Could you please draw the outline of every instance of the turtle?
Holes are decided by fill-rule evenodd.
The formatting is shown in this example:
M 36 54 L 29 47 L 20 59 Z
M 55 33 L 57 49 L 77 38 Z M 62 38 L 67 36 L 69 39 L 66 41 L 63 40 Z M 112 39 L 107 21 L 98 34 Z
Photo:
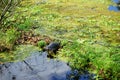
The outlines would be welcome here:
M 52 55 L 56 55 L 56 54 L 60 47 L 60 43 L 58 42 L 51 42 L 50 44 L 43 48 L 43 50 L 48 52 L 48 57 L 52 57 Z

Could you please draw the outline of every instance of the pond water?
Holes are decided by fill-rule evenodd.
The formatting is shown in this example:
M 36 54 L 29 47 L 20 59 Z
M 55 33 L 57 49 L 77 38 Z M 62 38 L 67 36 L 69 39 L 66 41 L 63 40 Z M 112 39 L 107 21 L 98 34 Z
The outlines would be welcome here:
M 71 70 L 72 69 L 68 66 L 67 65 L 65 62 L 60 61 L 56 59 L 48 59 L 47 57 L 47 53 L 45 52 L 41 53 L 37 52 L 34 54 L 30 56 L 32 57 L 29 57 L 23 61 L 19 62 L 12 63 L 8 63 L 1 65 L 0 74 L 0 80 L 54 80 L 51 78 L 56 78 L 56 80 L 61 80 L 65 79 L 66 75 L 65 77 L 66 72 Z
M 110 5 L 108 9 L 111 11 L 116 11 L 116 12 L 120 11 L 120 0 L 112 0 L 116 5 L 117 6 Z
M 120 4 L 120 0 L 112 0 L 114 3 L 119 4 Z
M 116 11 L 116 12 L 120 11 L 120 7 L 116 6 L 114 6 L 110 5 L 108 9 L 111 11 Z
M 56 59 L 48 59 L 47 57 L 47 53 L 45 52 L 36 52 L 29 57 L 22 61 L 17 62 L 13 62 L 7 63 L 0 65 L 0 80 L 77 80 L 74 78 L 77 78 L 72 76 L 78 76 L 77 70 L 73 71 L 71 71 L 71 68 L 64 62 L 60 61 Z M 79 80 L 89 80 L 89 78 L 90 74 L 87 74 L 83 75 L 79 75 Z M 74 79 L 71 79 L 71 75 L 72 77 Z

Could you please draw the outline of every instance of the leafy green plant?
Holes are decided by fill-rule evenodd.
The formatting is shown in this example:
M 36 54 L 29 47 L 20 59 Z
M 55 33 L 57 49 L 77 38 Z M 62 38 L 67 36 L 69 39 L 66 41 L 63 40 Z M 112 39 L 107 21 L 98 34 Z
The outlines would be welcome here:
M 16 24 L 16 27 L 20 30 L 27 30 L 31 28 L 32 26 L 32 20 L 30 19 L 25 19 L 25 21 L 21 23 Z
M 8 29 L 5 33 L 1 35 L 0 43 L 0 47 L 1 46 L 4 48 L 10 49 L 11 50 L 12 49 L 14 44 L 16 40 L 19 36 L 19 32 L 15 31 L 17 30 L 13 28 L 14 29 Z M 3 33 L 3 32 L 2 31 L 2 33 Z
M 39 41 L 38 42 L 38 46 L 42 48 L 46 45 L 46 42 L 43 40 Z

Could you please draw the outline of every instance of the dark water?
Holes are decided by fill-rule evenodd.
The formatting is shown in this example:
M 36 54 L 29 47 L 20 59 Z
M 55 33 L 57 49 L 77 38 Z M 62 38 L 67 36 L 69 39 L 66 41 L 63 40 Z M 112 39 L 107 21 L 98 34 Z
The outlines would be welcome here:
M 119 12 L 120 11 L 120 7 L 116 6 L 114 6 L 110 5 L 108 9 L 111 11 Z
M 114 3 L 119 4 L 120 4 L 120 0 L 112 0 Z
M 111 11 L 119 12 L 120 10 L 120 0 L 112 0 L 116 5 L 117 6 L 110 5 L 108 9 Z

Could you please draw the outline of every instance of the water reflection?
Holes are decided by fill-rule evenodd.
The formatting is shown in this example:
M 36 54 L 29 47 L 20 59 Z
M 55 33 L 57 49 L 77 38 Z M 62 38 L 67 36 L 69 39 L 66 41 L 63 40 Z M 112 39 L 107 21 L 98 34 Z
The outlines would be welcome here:
M 120 0 L 111 0 L 118 5 L 120 5 Z
M 116 5 L 117 6 L 110 5 L 108 9 L 111 11 L 116 11 L 116 12 L 120 11 L 120 0 L 112 0 Z
M 120 7 L 116 6 L 114 6 L 110 5 L 108 9 L 111 11 L 116 11 L 116 12 L 120 11 Z

